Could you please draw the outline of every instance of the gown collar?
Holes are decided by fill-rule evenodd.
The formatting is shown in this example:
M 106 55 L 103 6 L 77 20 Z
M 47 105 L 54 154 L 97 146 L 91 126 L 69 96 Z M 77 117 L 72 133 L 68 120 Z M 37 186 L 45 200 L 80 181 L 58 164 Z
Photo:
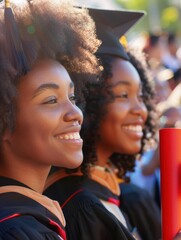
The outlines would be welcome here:
M 49 198 L 41 194 L 36 192 L 25 185 L 13 179 L 2 177 L 0 177 L 0 194 L 4 193 L 13 192 L 18 193 L 32 199 L 37 202 L 43 206 L 56 216 L 62 224 L 64 227 L 65 225 L 65 220 L 61 209 L 57 201 L 52 200 Z
M 99 183 L 107 188 L 114 194 L 118 196 L 121 194 L 119 185 L 118 180 L 115 173 L 111 168 L 109 165 L 107 165 L 104 167 L 96 165 L 94 166 L 92 166 L 90 170 L 90 175 L 91 179 Z

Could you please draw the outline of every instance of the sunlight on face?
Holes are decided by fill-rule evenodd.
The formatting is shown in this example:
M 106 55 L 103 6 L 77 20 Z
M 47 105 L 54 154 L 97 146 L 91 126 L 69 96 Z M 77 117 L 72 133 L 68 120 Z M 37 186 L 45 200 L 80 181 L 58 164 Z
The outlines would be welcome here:
M 82 113 L 75 104 L 74 97 L 74 86 L 65 68 L 59 63 L 53 60 L 42 60 L 37 63 L 29 73 L 21 78 L 18 86 L 18 90 L 16 120 L 16 126 L 14 131 L 10 135 L 7 133 L 9 144 L 13 153 L 13 157 L 19 159 L 23 162 L 39 163 L 39 165 L 44 166 L 52 165 L 70 168 L 74 168 L 80 165 L 83 159 L 82 152 L 82 140 L 79 134 L 82 121 Z

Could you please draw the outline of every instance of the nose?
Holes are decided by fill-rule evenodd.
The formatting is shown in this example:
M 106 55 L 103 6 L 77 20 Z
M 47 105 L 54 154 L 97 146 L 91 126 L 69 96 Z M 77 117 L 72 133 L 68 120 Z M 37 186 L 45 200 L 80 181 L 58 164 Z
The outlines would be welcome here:
M 66 113 L 64 115 L 64 121 L 69 122 L 76 122 L 80 124 L 81 125 L 83 121 L 83 115 L 81 110 L 76 105 L 71 103 L 70 101 L 68 105 L 66 105 L 67 112 L 66 110 Z
M 138 115 L 145 121 L 148 115 L 148 111 L 146 107 L 146 106 L 143 101 L 139 101 L 139 99 L 135 99 L 133 102 L 132 109 L 132 113 Z

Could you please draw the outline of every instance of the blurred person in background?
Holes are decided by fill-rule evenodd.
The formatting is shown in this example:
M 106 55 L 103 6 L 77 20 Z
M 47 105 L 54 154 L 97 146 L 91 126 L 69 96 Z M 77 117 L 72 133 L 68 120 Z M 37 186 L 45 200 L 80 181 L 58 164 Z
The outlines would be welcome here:
M 178 49 L 179 47 L 177 38 L 175 34 L 173 33 L 168 33 L 168 36 L 166 38 L 166 47 L 163 56 L 163 63 L 165 67 L 170 69 L 174 72 L 179 68 L 181 67 L 181 61 L 178 57 L 177 55 Z
M 174 73 L 172 79 L 171 77 L 168 81 L 171 91 L 173 91 L 180 82 L 181 84 L 181 67 L 179 67 Z
M 164 40 L 161 33 L 155 34 L 157 33 L 148 33 L 148 34 L 146 37 L 146 42 L 144 47 L 143 50 L 145 53 L 148 65 L 151 71 L 156 74 L 159 70 L 160 69 L 162 69 L 163 65 L 163 64 L 162 60 L 165 49 L 165 45 Z
M 159 148 L 159 139 L 158 142 L 150 152 L 149 150 L 149 155 L 143 156 L 138 166 L 137 167 L 136 171 L 131 177 L 131 178 L 134 183 L 147 190 L 150 194 L 156 201 L 160 207 L 160 169 Z M 181 107 L 170 107 L 163 111 L 163 112 L 160 116 L 159 122 L 160 124 L 159 128 L 181 128 Z

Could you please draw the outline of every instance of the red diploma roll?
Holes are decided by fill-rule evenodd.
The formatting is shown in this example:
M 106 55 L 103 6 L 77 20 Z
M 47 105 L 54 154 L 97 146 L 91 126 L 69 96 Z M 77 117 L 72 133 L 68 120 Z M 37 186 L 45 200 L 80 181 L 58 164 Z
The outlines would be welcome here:
M 162 240 L 173 240 L 175 236 L 181 228 L 181 169 L 181 129 L 171 128 L 169 129 L 161 129 L 159 133 L 160 133 L 160 145 L 161 179 L 161 193 L 162 215 Z

